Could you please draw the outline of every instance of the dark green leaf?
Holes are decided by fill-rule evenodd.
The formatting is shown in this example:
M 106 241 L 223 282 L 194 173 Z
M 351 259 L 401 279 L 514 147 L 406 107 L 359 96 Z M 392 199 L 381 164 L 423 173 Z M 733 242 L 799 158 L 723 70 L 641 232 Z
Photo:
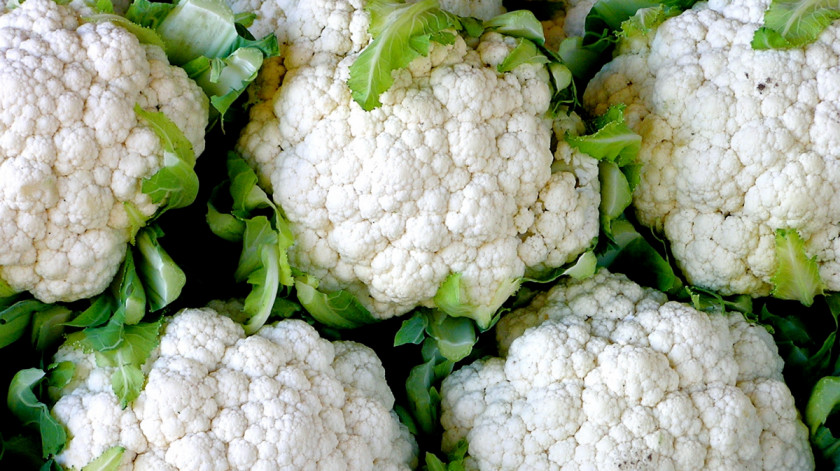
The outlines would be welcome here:
M 45 377 L 44 370 L 32 368 L 18 371 L 14 376 L 9 387 L 7 398 L 7 405 L 10 411 L 26 426 L 35 427 L 40 433 L 43 458 L 58 454 L 63 448 L 67 440 L 67 436 L 63 427 L 52 417 L 47 406 L 37 398 L 33 390 Z
M 83 328 L 100 326 L 108 321 L 115 310 L 117 306 L 116 301 L 109 291 L 95 297 L 88 308 L 71 321 L 64 324 L 69 327 Z
M 407 344 L 421 344 L 425 336 L 425 331 L 428 324 L 427 316 L 423 312 L 417 311 L 408 319 L 403 321 L 401 327 L 398 331 L 395 336 L 393 345 L 396 347 Z

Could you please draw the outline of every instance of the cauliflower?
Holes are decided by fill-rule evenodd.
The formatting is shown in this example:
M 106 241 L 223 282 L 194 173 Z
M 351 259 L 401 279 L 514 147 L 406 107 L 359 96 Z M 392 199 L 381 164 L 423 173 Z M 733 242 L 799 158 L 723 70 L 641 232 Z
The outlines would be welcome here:
M 594 113 L 601 113 L 611 105 L 625 102 L 627 123 L 643 137 L 639 158 L 644 167 L 633 199 L 637 217 L 644 224 L 664 232 L 676 260 L 689 282 L 726 294 L 743 293 L 760 296 L 769 294 L 777 262 L 774 233 L 778 230 L 796 230 L 804 240 L 808 254 L 815 257 L 826 289 L 840 290 L 840 198 L 840 166 L 836 165 L 840 154 L 840 25 L 829 26 L 816 42 L 798 50 L 754 50 L 750 43 L 770 2 L 766 0 L 711 1 L 701 3 L 660 25 L 648 40 L 633 40 L 591 80 L 584 95 L 584 105 Z
M 246 337 L 240 325 L 208 308 L 183 310 L 169 320 L 160 339 L 160 343 L 146 364 L 148 382 L 136 401 L 123 410 L 111 389 L 109 368 L 98 367 L 93 354 L 86 354 L 70 343 L 60 347 L 54 361 L 72 361 L 76 366 L 73 380 L 62 389 L 51 413 L 68 428 L 69 443 L 55 460 L 63 466 L 78 469 L 117 444 L 125 449 L 119 469 L 192 470 L 246 470 L 313 469 L 387 470 L 408 469 L 416 463 L 416 443 L 393 411 L 394 397 L 386 383 L 384 369 L 373 351 L 360 344 L 346 341 L 328 342 L 304 321 L 288 320 L 261 328 L 256 335 Z
M 418 57 L 408 67 L 394 72 L 395 84 L 381 97 L 382 107 L 366 112 L 353 100 L 348 85 L 349 67 L 369 41 L 367 15 L 359 1 L 313 2 L 299 5 L 278 4 L 286 21 L 276 25 L 278 36 L 284 35 L 287 54 L 283 65 L 263 73 L 262 103 L 255 105 L 237 146 L 291 221 L 296 241 L 289 254 L 293 265 L 320 279 L 323 289 L 351 291 L 378 319 L 400 315 L 419 305 L 431 305 L 440 286 L 451 274 L 459 274 L 464 292 L 463 299 L 483 312 L 493 312 L 525 273 L 565 265 L 590 246 L 597 234 L 599 194 L 597 162 L 552 135 L 552 120 L 546 116 L 551 97 L 548 73 L 543 65 L 524 64 L 505 74 L 495 70 L 516 44 L 516 39 L 489 32 L 470 45 L 456 33 L 452 45 L 432 45 L 428 57 Z M 563 115 L 557 129 L 582 129 L 579 118 Z M 308 31 L 324 31 L 315 39 Z
M 785 470 L 814 469 L 807 428 L 801 423 L 793 398 L 782 377 L 783 361 L 766 329 L 746 322 L 741 314 L 708 314 L 676 302 L 668 302 L 663 293 L 640 287 L 623 276 L 601 271 L 589 279 L 561 284 L 535 298 L 532 304 L 501 319 L 496 333 L 502 358 L 489 357 L 464 367 L 443 380 L 442 393 L 443 449 L 451 451 L 465 438 L 469 447 L 468 469 L 501 470 L 525 469 L 752 470 Z
M 182 69 L 170 65 L 161 48 L 140 43 L 134 35 L 110 22 L 86 23 L 75 10 L 48 0 L 28 0 L 19 7 L 0 16 L 0 121 L 0 248 L 0 278 L 15 291 L 29 291 L 42 302 L 69 301 L 90 297 L 105 289 L 124 257 L 131 224 L 124 205 L 132 205 L 144 218 L 152 215 L 158 207 L 141 189 L 141 181 L 157 172 L 164 165 L 164 149 L 154 129 L 134 112 L 135 105 L 150 111 L 162 111 L 185 135 L 197 154 L 204 148 L 204 128 L 208 119 L 208 99 Z

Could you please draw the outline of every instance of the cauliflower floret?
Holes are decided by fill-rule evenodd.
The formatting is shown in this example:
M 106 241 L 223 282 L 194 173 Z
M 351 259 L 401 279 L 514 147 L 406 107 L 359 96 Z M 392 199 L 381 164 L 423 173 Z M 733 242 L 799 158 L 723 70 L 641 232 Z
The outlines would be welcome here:
M 601 113 L 611 104 L 625 103 L 627 123 L 643 137 L 639 159 L 643 165 L 633 204 L 640 222 L 664 232 L 679 266 L 690 282 L 727 294 L 768 295 L 776 265 L 775 236 L 776 229 L 796 229 L 805 241 L 808 254 L 815 256 L 828 290 L 840 290 L 840 224 L 840 175 L 838 139 L 840 129 L 840 25 L 829 26 L 815 43 L 796 50 L 754 50 L 750 43 L 754 32 L 760 25 L 769 0 L 705 1 L 658 26 L 648 46 L 643 40 L 635 50 L 632 45 L 600 71 L 587 87 L 583 102 L 593 113 Z
M 72 344 L 60 347 L 54 360 L 74 362 L 76 368 L 73 380 L 62 391 L 51 413 L 68 429 L 69 442 L 55 460 L 63 466 L 79 469 L 111 447 L 119 445 L 126 449 L 119 469 L 196 470 L 202 469 L 237 470 L 304 469 L 399 470 L 416 466 L 416 443 L 393 411 L 394 397 L 386 382 L 384 369 L 375 353 L 363 345 L 347 341 L 332 343 L 319 337 L 318 333 L 304 321 L 288 320 L 264 327 L 248 338 L 240 325 L 210 309 L 183 309 L 166 324 L 158 346 L 144 366 L 148 381 L 136 401 L 122 410 L 109 382 L 111 368 L 97 367 L 94 354 L 85 354 Z
M 300 7 L 281 5 L 286 18 L 298 18 L 292 30 L 313 28 L 325 17 L 342 18 L 343 48 L 331 48 L 285 32 L 289 49 L 315 50 L 303 64 L 296 53 L 266 74 L 284 74 L 281 80 L 262 79 L 260 93 L 267 100 L 255 106 L 237 146 L 291 221 L 297 243 L 289 250 L 292 264 L 320 279 L 325 290 L 347 289 L 377 317 L 385 318 L 405 313 L 418 305 L 431 305 L 438 288 L 451 273 L 460 274 L 465 299 L 480 310 L 491 312 L 513 283 L 528 270 L 538 271 L 568 263 L 589 247 L 598 230 L 599 187 L 596 161 L 570 148 L 561 137 L 553 149 L 552 120 L 545 116 L 552 96 L 547 73 L 543 66 L 526 64 L 508 73 L 499 73 L 496 67 L 516 45 L 515 39 L 488 32 L 473 46 L 456 34 L 453 45 L 433 45 L 428 56 L 417 58 L 405 69 L 394 72 L 395 84 L 379 98 L 384 105 L 368 113 L 352 100 L 348 86 L 349 68 L 367 41 L 367 21 L 343 21 L 367 14 L 346 2 L 333 2 L 330 15 L 321 12 L 311 20 Z M 267 83 L 279 87 L 273 95 L 266 93 Z
M 441 391 L 442 400 L 443 450 L 453 450 L 460 440 L 468 440 L 468 469 L 497 470 L 531 469 L 748 470 L 802 470 L 815 467 L 806 427 L 801 423 L 792 395 L 782 379 L 783 362 L 769 333 L 760 326 L 748 324 L 740 314 L 708 314 L 666 299 L 662 293 L 642 288 L 623 276 L 601 271 L 587 280 L 563 282 L 535 299 L 531 305 L 501 318 L 496 333 L 502 358 L 486 358 L 461 368 L 444 380 Z
M 163 147 L 151 127 L 135 115 L 134 106 L 162 112 L 182 130 L 197 154 L 203 150 L 208 111 L 207 97 L 182 69 L 170 65 L 160 47 L 143 45 L 129 32 L 109 22 L 85 23 L 73 9 L 45 0 L 31 0 L 0 16 L 0 175 L 0 277 L 16 291 L 29 291 L 43 302 L 70 301 L 95 295 L 107 287 L 123 258 L 129 237 L 130 222 L 123 205 L 131 204 L 145 216 L 151 216 L 158 207 L 141 190 L 141 182 L 163 166 Z

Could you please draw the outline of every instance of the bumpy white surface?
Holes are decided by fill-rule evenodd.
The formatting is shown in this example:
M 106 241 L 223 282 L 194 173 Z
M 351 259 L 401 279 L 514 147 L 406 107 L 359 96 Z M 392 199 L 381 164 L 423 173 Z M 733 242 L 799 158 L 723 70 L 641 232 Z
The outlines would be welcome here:
M 462 439 L 469 441 L 468 469 L 495 470 L 626 469 L 643 470 L 806 470 L 815 467 L 806 428 L 801 422 L 792 396 L 782 378 L 783 362 L 770 335 L 763 327 L 748 324 L 740 314 L 708 314 L 675 302 L 668 302 L 662 293 L 640 287 L 623 276 L 602 271 L 587 280 L 561 284 L 536 298 L 531 305 L 502 318 L 496 329 L 502 358 L 489 357 L 455 371 L 442 384 L 443 449 L 450 450 Z
M 22 6 L 0 16 L 0 222 L 0 277 L 18 291 L 29 291 L 43 302 L 70 301 L 95 295 L 108 285 L 124 256 L 129 235 L 124 203 L 131 203 L 148 217 L 157 209 L 140 189 L 141 181 L 155 173 L 163 164 L 163 151 L 158 138 L 148 125 L 138 119 L 133 110 L 136 103 L 146 110 L 163 111 L 185 134 L 198 154 L 203 150 L 208 110 L 206 97 L 179 67 L 170 66 L 161 48 L 141 45 L 133 35 L 111 23 L 85 24 L 75 11 L 48 0 L 27 0 Z
M 284 66 L 263 72 L 262 83 L 273 83 L 277 92 L 264 85 L 260 93 L 266 100 L 252 109 L 251 120 L 239 140 L 239 148 L 291 220 L 297 241 L 290 253 L 292 263 L 322 280 L 322 288 L 351 290 L 378 318 L 399 315 L 420 304 L 429 304 L 438 288 L 450 273 L 461 273 L 469 302 L 489 308 L 497 292 L 531 268 L 556 267 L 573 260 L 597 236 L 599 192 L 596 161 L 573 151 L 563 141 L 552 151 L 552 122 L 544 116 L 551 98 L 547 74 L 542 67 L 525 65 L 502 75 L 495 70 L 515 43 L 495 33 L 486 34 L 473 48 L 459 38 L 453 46 L 433 47 L 429 57 L 416 59 L 409 68 L 395 73 L 395 85 L 381 97 L 383 107 L 366 113 L 353 101 L 346 83 L 350 65 L 368 41 L 366 16 L 354 2 L 337 1 L 328 12 L 320 1 L 288 7 L 284 18 L 295 18 L 294 26 L 276 29 L 285 36 L 287 56 Z M 331 18 L 319 39 L 298 32 L 320 30 L 325 18 Z
M 628 122 L 643 138 L 640 156 L 644 166 L 633 204 L 642 223 L 663 230 L 671 245 L 675 258 L 691 283 L 726 293 L 768 294 L 775 266 L 774 231 L 780 228 L 796 228 L 805 240 L 808 253 L 816 257 L 829 290 L 840 290 L 840 197 L 840 139 L 840 26 L 830 26 L 814 44 L 795 50 L 756 51 L 749 46 L 754 32 L 760 25 L 768 0 L 714 1 L 700 4 L 660 26 L 649 45 L 642 40 L 607 65 L 591 82 L 584 96 L 585 105 L 595 112 L 602 112 L 611 104 L 626 103 Z
M 96 367 L 95 358 L 65 345 L 58 350 L 55 361 L 72 361 L 77 365 L 74 379 L 63 391 L 52 412 L 67 427 L 70 441 L 56 459 L 64 467 L 80 468 L 116 444 L 126 448 L 119 470 L 152 469 L 157 471 L 216 470 L 405 470 L 416 464 L 416 443 L 392 410 L 394 398 L 386 382 L 384 369 L 372 349 L 353 342 L 330 342 L 319 337 L 318 333 L 303 321 L 289 320 L 266 326 L 252 336 L 246 337 L 241 326 L 209 309 L 187 309 L 174 316 L 165 327 L 159 347 L 147 363 L 148 381 L 140 397 L 123 411 L 110 387 L 110 369 Z

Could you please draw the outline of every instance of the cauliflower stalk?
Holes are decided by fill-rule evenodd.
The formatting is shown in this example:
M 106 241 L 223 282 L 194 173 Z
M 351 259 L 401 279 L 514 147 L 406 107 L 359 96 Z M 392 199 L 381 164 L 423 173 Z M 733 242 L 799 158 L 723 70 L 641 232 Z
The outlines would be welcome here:
M 467 441 L 466 469 L 576 469 L 787 470 L 814 469 L 807 428 L 802 424 L 791 394 L 782 377 L 783 362 L 770 335 L 763 327 L 747 323 L 739 312 L 728 315 L 704 313 L 677 302 L 669 302 L 663 293 L 640 287 L 623 276 L 602 271 L 587 280 L 563 282 L 534 299 L 530 305 L 503 317 L 497 325 L 496 336 L 502 357 L 488 357 L 461 368 L 444 380 L 441 391 L 442 400 L 443 450 L 456 452 L 463 441 Z
M 597 237 L 599 192 L 597 162 L 554 136 L 552 113 L 557 99 L 569 92 L 570 73 L 556 61 L 547 66 L 539 21 L 517 11 L 480 23 L 438 9 L 434 0 L 411 3 L 373 1 L 366 3 L 345 0 L 336 2 L 265 2 L 253 28 L 278 31 L 284 62 L 262 72 L 249 122 L 241 135 L 237 149 L 256 171 L 260 182 L 288 218 L 295 242 L 288 250 L 290 265 L 320 281 L 319 290 L 351 292 L 376 319 L 401 315 L 420 305 L 436 307 L 441 296 L 456 300 L 467 309 L 459 310 L 486 327 L 499 304 L 515 289 L 522 276 L 543 273 L 574 261 Z M 580 120 L 573 116 L 557 117 L 558 128 L 582 130 Z M 458 292 L 438 295 L 443 284 Z
M 779 16 L 768 0 L 711 1 L 696 4 L 693 8 L 639 32 L 619 47 L 620 54 L 600 71 L 586 88 L 584 105 L 596 114 L 615 104 L 625 103 L 627 124 L 642 136 L 640 180 L 633 199 L 638 221 L 662 232 L 669 242 L 676 261 L 690 283 L 726 294 L 742 293 L 758 296 L 772 294 L 808 302 L 823 289 L 840 290 L 840 264 L 835 254 L 840 250 L 837 159 L 838 109 L 839 25 L 827 26 L 811 45 L 788 50 L 756 50 L 769 42 L 765 33 L 755 34 L 761 26 L 776 28 Z M 806 2 L 782 20 L 782 26 L 811 24 L 797 15 L 813 11 Z M 785 260 L 807 262 L 797 267 Z M 792 280 L 782 272 L 804 277 Z M 789 289 L 791 281 L 804 289 Z M 810 19 L 817 17 L 831 19 L 817 12 Z
M 193 470 L 206 469 L 233 470 L 310 469 L 391 470 L 408 469 L 416 465 L 416 443 L 393 411 L 394 397 L 385 380 L 385 371 L 373 351 L 361 344 L 344 341 L 328 342 L 304 321 L 288 320 L 262 327 L 255 335 L 246 337 L 241 326 L 222 314 L 232 307 L 215 302 L 214 308 L 181 310 L 164 325 L 157 345 L 144 367 L 149 378 L 137 400 L 123 408 L 109 385 L 113 366 L 103 364 L 72 341 L 60 347 L 53 360 L 75 365 L 71 381 L 55 392 L 57 399 L 51 413 L 67 428 L 69 441 L 55 459 L 60 465 L 77 470 L 98 457 L 119 458 L 119 469 Z

